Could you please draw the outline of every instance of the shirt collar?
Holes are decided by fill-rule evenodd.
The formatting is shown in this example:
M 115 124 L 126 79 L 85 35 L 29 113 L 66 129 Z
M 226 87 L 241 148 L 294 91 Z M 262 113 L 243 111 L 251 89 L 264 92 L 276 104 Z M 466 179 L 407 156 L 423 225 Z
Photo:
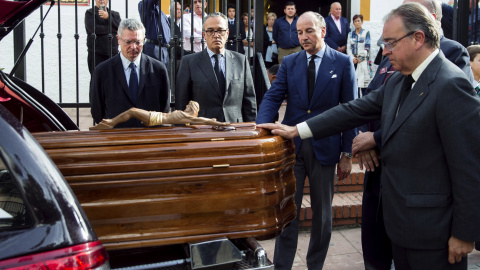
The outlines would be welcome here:
M 330 15 L 334 21 L 338 21 L 341 19 L 341 15 L 337 20 L 333 14 Z
M 322 59 L 326 50 L 325 47 L 327 46 L 323 46 L 315 55 L 320 59 Z M 307 52 L 306 51 L 307 59 L 308 60 L 310 59 L 312 55 Z
M 415 81 L 416 82 L 419 78 L 423 72 L 433 59 L 438 55 L 439 51 L 439 49 L 437 49 L 431 53 L 413 72 L 411 75 L 412 75 L 412 77 Z
M 121 59 L 124 70 L 128 69 L 131 62 L 132 61 L 128 60 L 126 57 L 125 58 L 121 52 L 119 52 Z M 133 61 L 135 63 L 136 67 L 139 67 L 140 63 L 140 61 L 142 53 L 140 53 L 138 57 Z
M 214 55 L 216 54 L 207 47 L 208 48 L 206 48 L 210 58 Z M 224 58 L 225 56 L 225 47 L 220 53 Z

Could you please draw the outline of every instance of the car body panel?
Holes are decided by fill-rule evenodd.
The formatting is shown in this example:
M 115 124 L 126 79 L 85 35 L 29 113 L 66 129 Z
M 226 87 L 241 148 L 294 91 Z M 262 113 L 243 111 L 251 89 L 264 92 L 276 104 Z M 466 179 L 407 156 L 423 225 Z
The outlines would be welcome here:
M 10 176 L 14 181 L 24 202 L 30 220 L 27 225 L 20 228 L 8 229 L 0 229 L 0 260 L 6 259 L 27 254 L 44 251 L 97 240 L 97 237 L 77 199 L 61 174 L 42 148 L 26 129 L 17 121 L 13 115 L 0 104 L 0 153 L 6 166 L 9 170 Z

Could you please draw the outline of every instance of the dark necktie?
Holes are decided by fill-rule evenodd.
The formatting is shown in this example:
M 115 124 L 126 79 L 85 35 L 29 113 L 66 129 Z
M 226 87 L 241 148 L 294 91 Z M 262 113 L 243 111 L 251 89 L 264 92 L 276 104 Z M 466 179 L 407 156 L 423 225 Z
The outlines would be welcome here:
M 409 93 L 412 87 L 412 85 L 415 81 L 411 75 L 408 75 L 404 77 L 402 87 L 400 100 L 398 109 L 399 111 L 401 107 Z
M 312 97 L 314 92 L 315 80 L 315 63 L 314 59 L 318 56 L 314 55 L 312 55 L 308 67 L 307 71 L 308 81 L 308 93 L 309 101 L 310 101 Z
M 129 81 L 129 92 L 134 103 L 135 105 L 137 101 L 138 91 L 138 77 L 135 66 L 134 62 L 131 62 L 131 64 L 129 66 L 131 70 Z
M 226 83 L 224 75 L 220 69 L 220 65 L 219 63 L 221 55 L 220 54 L 214 54 L 215 60 L 214 70 L 217 78 L 217 80 L 221 93 L 224 95 L 226 88 Z

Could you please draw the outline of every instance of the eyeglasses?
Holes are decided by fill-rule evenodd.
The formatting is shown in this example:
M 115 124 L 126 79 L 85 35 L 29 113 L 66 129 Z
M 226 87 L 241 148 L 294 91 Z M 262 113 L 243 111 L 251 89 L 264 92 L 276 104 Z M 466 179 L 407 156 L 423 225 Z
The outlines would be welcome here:
M 135 44 L 137 46 L 143 46 L 145 42 L 145 39 L 141 40 L 131 40 L 127 41 L 122 39 L 122 38 L 119 39 L 123 42 L 128 46 L 129 46 L 133 44 Z
M 218 33 L 221 36 L 225 35 L 225 34 L 227 30 L 223 29 L 215 30 L 210 29 L 203 31 L 208 35 L 206 36 L 211 36 Z
M 388 48 L 389 51 L 393 51 L 393 49 L 398 42 L 407 37 L 412 35 L 418 31 L 412 31 L 410 32 L 404 36 L 398 39 L 391 42 L 387 42 L 383 41 L 385 48 Z

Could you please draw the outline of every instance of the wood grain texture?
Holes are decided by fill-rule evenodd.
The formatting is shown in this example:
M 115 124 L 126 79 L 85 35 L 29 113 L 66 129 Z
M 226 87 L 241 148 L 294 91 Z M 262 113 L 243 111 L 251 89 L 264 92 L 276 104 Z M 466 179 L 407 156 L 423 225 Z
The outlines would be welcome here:
M 293 169 L 295 155 L 293 142 L 271 134 L 251 123 L 235 124 L 236 131 L 216 131 L 207 126 L 167 127 L 152 129 L 120 129 L 103 131 L 39 133 L 33 134 L 61 171 L 77 197 L 102 243 L 109 249 L 115 249 L 185 243 L 193 241 L 202 241 L 220 237 L 236 238 L 253 237 L 267 239 L 276 236 L 295 217 L 296 211 L 294 202 L 295 184 Z

